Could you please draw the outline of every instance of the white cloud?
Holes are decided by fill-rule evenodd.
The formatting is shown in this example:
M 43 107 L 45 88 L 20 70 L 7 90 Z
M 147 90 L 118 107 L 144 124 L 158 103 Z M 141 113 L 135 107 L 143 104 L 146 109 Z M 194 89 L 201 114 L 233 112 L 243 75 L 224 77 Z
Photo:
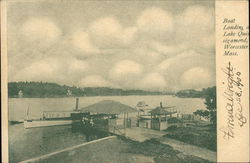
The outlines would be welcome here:
M 167 84 L 163 76 L 158 73 L 154 72 L 154 73 L 147 74 L 139 83 L 139 87 L 145 89 L 157 90 L 161 90 L 165 88 L 166 88 Z
M 160 71 L 164 71 L 168 70 L 171 66 L 173 64 L 181 63 L 179 62 L 182 61 L 188 58 L 190 59 L 191 58 L 196 59 L 194 58 L 201 55 L 199 54 L 194 51 L 186 51 L 188 52 L 183 52 L 175 56 L 168 59 L 164 60 L 158 65 L 157 64 L 156 70 Z
M 82 73 L 87 71 L 88 69 L 88 64 L 84 61 L 74 59 L 74 60 L 70 62 L 70 64 L 68 68 L 68 72 L 71 73 Z
M 163 55 L 147 47 L 143 47 L 142 45 L 142 47 L 138 46 L 139 47 L 136 47 L 127 54 L 126 55 L 130 57 L 132 59 L 133 59 L 139 63 L 145 65 L 145 70 L 148 67 L 153 67 L 161 61 L 164 57 Z
M 135 38 L 134 38 L 138 30 L 136 27 L 129 27 L 124 29 L 122 34 L 121 35 L 121 39 L 123 43 L 123 44 L 127 45 L 132 42 Z
M 115 18 L 111 17 L 104 17 L 106 18 L 102 18 L 95 21 L 91 24 L 90 29 L 98 35 L 102 36 L 111 37 L 117 37 L 117 35 L 119 35 L 122 29 L 122 27 L 119 22 Z
M 63 84 L 87 86 L 108 86 L 113 87 L 118 84 L 121 88 L 144 89 L 151 89 L 158 90 L 163 89 L 195 88 L 199 86 L 209 85 L 209 81 L 214 85 L 214 69 L 215 65 L 214 60 L 214 15 L 213 11 L 204 6 L 193 6 L 189 5 L 185 7 L 176 8 L 181 11 L 169 13 L 167 9 L 157 7 L 143 6 L 130 13 L 128 17 L 123 13 L 119 14 L 115 14 L 109 13 L 110 16 L 102 16 L 96 19 L 90 16 L 83 23 L 83 17 L 76 18 L 79 23 L 65 24 L 60 19 L 58 24 L 48 17 L 39 17 L 29 19 L 23 23 L 19 30 L 12 23 L 9 33 L 10 56 L 8 57 L 10 65 L 9 71 L 11 72 L 10 78 L 15 78 L 16 80 L 45 81 L 55 81 Z M 62 32 L 58 25 L 63 25 L 63 34 Z M 45 58 L 49 58 L 54 57 L 53 61 Z M 205 81 L 199 78 L 207 78 Z
M 214 10 L 200 6 L 191 6 L 187 8 L 181 14 L 176 17 L 176 28 L 177 34 L 176 38 L 181 42 L 187 42 L 191 48 L 196 48 L 197 46 L 203 48 L 209 49 L 214 48 L 212 44 L 216 41 L 214 39 L 209 36 L 213 34 L 214 34 L 214 24 L 215 26 Z M 204 41 L 204 38 L 206 38 L 208 37 L 210 38 Z
M 163 71 L 167 70 L 171 65 L 172 64 L 178 60 L 174 57 L 174 58 L 167 59 L 161 62 L 157 67 L 158 70 Z
M 204 32 L 209 31 L 214 29 L 214 20 L 212 12 L 214 12 L 213 11 L 207 8 L 200 6 L 190 6 L 192 7 L 188 7 L 180 16 L 180 20 L 185 26 L 199 28 L 199 31 L 194 31 L 197 32 Z M 193 31 L 192 29 L 191 31 Z
M 180 78 L 181 83 L 184 89 L 185 88 L 204 88 L 212 85 L 213 83 L 213 78 L 212 74 L 208 69 L 200 67 L 194 67 L 184 72 Z
M 212 51 L 215 47 L 215 33 L 213 32 L 210 34 L 206 35 L 200 39 L 199 44 L 199 46 L 207 50 L 210 50 L 210 52 L 212 48 Z
M 45 60 L 41 61 L 38 61 L 33 63 L 29 66 L 19 71 L 15 77 L 13 77 L 21 81 L 47 81 L 53 79 L 58 68 L 58 64 L 53 61 L 53 62 L 49 60 Z
M 124 46 L 128 44 L 132 41 L 137 29 L 136 27 L 132 27 L 124 28 L 116 18 L 112 17 L 105 17 L 95 20 L 89 27 L 89 31 L 93 40 L 97 45 L 99 47 L 103 49 L 114 48 L 119 48 L 120 46 Z
M 176 45 L 177 44 L 173 45 L 166 45 L 160 42 L 156 41 L 151 41 L 150 43 L 150 47 L 159 53 L 160 53 L 166 56 L 171 56 L 177 53 L 181 52 L 187 48 L 187 45 L 183 43 L 180 43 Z
M 21 32 L 25 39 L 31 43 L 42 44 L 50 44 L 55 42 L 60 36 L 62 32 L 54 22 L 47 18 L 41 17 L 37 18 L 33 18 L 29 19 L 22 25 L 21 29 L 20 33 Z
M 151 35 L 156 36 L 166 35 L 166 32 L 171 32 L 173 29 L 173 19 L 171 15 L 166 11 L 161 9 L 161 8 L 152 7 L 145 10 L 140 14 L 137 20 L 137 25 L 140 31 L 147 34 Z
M 114 65 L 112 69 L 110 71 L 110 77 L 115 80 L 126 80 L 136 78 L 143 72 L 143 66 L 131 60 L 122 60 Z
M 74 33 L 73 34 L 71 39 L 71 43 L 78 49 L 82 52 L 83 52 L 82 54 L 87 56 L 90 55 L 94 54 L 99 53 L 99 50 L 91 43 L 88 33 L 87 33 L 83 31 L 78 31 Z
M 98 75 L 89 75 L 91 76 L 87 76 L 80 80 L 79 84 L 84 87 L 107 87 L 112 85 L 106 80 L 100 76 Z

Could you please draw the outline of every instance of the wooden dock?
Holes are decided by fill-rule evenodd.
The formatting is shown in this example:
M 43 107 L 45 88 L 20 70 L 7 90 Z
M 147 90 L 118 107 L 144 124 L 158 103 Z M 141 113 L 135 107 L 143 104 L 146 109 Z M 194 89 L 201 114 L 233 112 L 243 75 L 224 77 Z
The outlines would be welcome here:
M 136 141 L 141 142 L 154 138 L 159 138 L 165 135 L 166 134 L 168 133 L 164 131 L 161 131 L 149 129 L 137 127 L 134 127 L 132 128 L 121 129 L 115 130 L 116 131 L 112 133 L 114 134 L 124 136 L 129 139 Z

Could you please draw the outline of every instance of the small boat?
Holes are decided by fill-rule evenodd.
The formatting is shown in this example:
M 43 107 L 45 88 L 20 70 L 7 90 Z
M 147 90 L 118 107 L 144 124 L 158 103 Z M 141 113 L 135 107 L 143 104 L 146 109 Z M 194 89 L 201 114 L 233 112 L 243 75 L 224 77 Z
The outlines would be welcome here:
M 10 120 L 9 123 L 10 125 L 14 125 L 22 123 L 24 123 L 24 121 L 22 120 Z
M 26 115 L 26 119 L 24 121 L 24 125 L 25 129 L 31 128 L 44 127 L 52 126 L 67 125 L 71 125 L 73 121 L 71 117 L 71 114 L 74 113 L 79 113 L 78 108 L 78 104 L 79 100 L 77 97 L 76 102 L 76 106 L 75 110 L 71 111 L 44 111 L 42 115 L 42 118 L 38 119 L 30 119 L 29 116 L 29 107 L 28 107 Z

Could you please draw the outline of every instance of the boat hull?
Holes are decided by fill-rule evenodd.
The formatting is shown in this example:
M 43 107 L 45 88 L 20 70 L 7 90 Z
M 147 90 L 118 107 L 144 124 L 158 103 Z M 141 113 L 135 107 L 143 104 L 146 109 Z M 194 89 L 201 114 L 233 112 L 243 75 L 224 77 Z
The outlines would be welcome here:
M 72 124 L 72 120 L 25 120 L 24 122 L 24 126 L 26 129 L 31 128 L 45 127 L 52 126 L 68 125 L 71 125 Z

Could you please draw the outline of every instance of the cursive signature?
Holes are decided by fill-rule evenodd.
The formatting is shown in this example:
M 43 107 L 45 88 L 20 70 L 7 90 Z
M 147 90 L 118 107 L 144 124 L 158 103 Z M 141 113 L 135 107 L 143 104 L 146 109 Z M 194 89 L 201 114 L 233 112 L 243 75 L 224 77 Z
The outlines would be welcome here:
M 237 122 L 238 120 L 238 124 L 241 128 L 242 127 L 246 124 L 247 120 L 243 113 L 243 108 L 241 102 L 241 98 L 243 91 L 243 86 L 241 76 L 241 72 L 236 70 L 232 65 L 230 61 L 226 67 L 221 70 L 225 73 L 227 81 L 226 84 L 226 88 L 224 92 L 223 93 L 224 98 L 226 99 L 226 103 L 225 107 L 227 114 L 227 122 L 225 127 L 220 128 L 220 130 L 224 133 L 223 137 L 228 139 L 230 138 L 234 138 L 235 134 L 234 130 L 235 128 L 235 118 Z M 225 84 L 225 82 L 222 83 Z

